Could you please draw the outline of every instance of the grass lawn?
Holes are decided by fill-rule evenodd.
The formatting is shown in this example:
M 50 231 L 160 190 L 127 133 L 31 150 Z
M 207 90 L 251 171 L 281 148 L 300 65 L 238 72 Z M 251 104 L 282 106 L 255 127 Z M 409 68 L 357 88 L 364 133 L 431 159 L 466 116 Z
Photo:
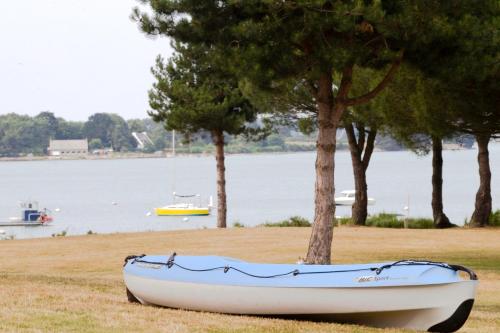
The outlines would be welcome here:
M 180 254 L 212 254 L 236 257 L 244 260 L 273 263 L 294 263 L 306 253 L 311 228 L 261 228 L 235 228 L 224 230 L 205 230 L 81 236 L 44 239 L 0 241 L 0 325 L 0 332 L 234 332 L 406 332 L 402 330 L 380 330 L 360 326 L 204 313 L 138 305 L 127 302 L 121 271 L 124 257 L 131 254 L 168 254 L 174 251 Z M 470 267 L 478 273 L 480 282 L 476 302 L 470 318 L 460 332 L 500 332 L 500 229 L 472 229 L 422 230 L 340 227 L 334 229 L 333 259 L 334 263 L 358 263 L 407 258 L 446 261 Z

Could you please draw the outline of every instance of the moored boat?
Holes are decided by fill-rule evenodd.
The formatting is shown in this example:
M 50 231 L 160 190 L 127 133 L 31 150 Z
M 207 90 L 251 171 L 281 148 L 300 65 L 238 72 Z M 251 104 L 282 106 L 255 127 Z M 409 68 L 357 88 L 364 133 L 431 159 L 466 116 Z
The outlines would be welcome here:
M 156 215 L 161 216 L 204 216 L 209 215 L 210 211 L 209 207 L 201 207 L 191 204 L 185 204 L 179 203 L 181 204 L 174 204 L 162 207 L 155 208 Z
M 334 198 L 335 204 L 341 206 L 350 206 L 354 205 L 355 201 L 355 195 L 356 191 L 354 190 L 346 190 L 339 193 L 343 194 Z M 375 205 L 375 199 L 371 198 L 367 198 L 367 204 L 370 205 Z
M 203 206 L 201 202 L 201 197 L 199 194 L 187 195 L 180 195 L 175 192 L 173 194 L 173 204 L 167 205 L 168 206 L 159 207 L 154 209 L 157 216 L 204 216 L 209 215 L 212 205 L 212 199 L 210 196 L 210 201 L 207 206 Z M 177 202 L 178 198 L 185 200 L 193 199 L 197 199 L 197 203 L 189 202 Z
M 440 332 L 454 332 L 464 324 L 472 308 L 478 280 L 474 272 L 461 266 L 429 261 L 404 260 L 390 263 L 347 265 L 311 265 L 265 264 L 249 263 L 230 258 L 214 256 L 173 256 L 131 256 L 126 258 L 124 269 L 124 279 L 130 301 L 175 308 L 233 314 L 284 316 L 317 318 L 339 322 L 354 323 L 378 327 L 397 327 Z M 469 280 L 463 279 L 459 274 L 460 270 L 469 273 Z
M 38 202 L 33 201 L 20 202 L 21 210 L 21 216 L 17 217 L 11 217 L 6 221 L 1 221 L 0 226 L 8 227 L 9 226 L 40 226 L 47 225 L 54 220 L 50 214 L 49 216 L 50 212 L 47 208 L 39 209 L 38 206 Z

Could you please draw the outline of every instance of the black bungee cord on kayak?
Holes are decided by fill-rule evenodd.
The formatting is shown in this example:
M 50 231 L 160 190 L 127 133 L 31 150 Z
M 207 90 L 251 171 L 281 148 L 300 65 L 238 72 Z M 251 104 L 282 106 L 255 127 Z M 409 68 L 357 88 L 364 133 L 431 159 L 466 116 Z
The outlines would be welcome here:
M 126 256 L 124 266 L 131 260 L 132 260 L 131 264 L 138 263 L 143 263 L 147 264 L 165 266 L 169 269 L 175 266 L 186 271 L 197 272 L 207 272 L 219 270 L 223 270 L 224 273 L 228 273 L 231 269 L 245 275 L 256 278 L 262 278 L 264 279 L 282 277 L 290 275 L 293 276 L 303 275 L 324 274 L 341 273 L 363 271 L 374 271 L 378 276 L 382 271 L 398 266 L 420 266 L 427 265 L 440 267 L 456 271 L 462 271 L 467 272 L 472 280 L 477 280 L 477 275 L 469 269 L 465 267 L 457 265 L 451 265 L 446 263 L 433 261 L 406 259 L 397 261 L 390 264 L 383 265 L 379 267 L 373 267 L 354 269 L 339 270 L 319 271 L 313 271 L 303 272 L 298 269 L 279 274 L 269 275 L 257 275 L 249 273 L 232 266 L 219 266 L 210 268 L 200 269 L 189 268 L 181 265 L 175 262 L 176 253 L 174 252 L 166 262 L 159 262 L 143 260 L 144 255 L 146 254 Z

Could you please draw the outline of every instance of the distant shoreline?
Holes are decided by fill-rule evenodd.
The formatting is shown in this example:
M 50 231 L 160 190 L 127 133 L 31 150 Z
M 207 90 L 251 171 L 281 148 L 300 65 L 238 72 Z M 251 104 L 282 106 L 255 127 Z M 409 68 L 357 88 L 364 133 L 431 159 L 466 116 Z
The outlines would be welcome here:
M 158 154 L 127 153 L 123 154 L 116 154 L 103 156 L 88 154 L 90 155 L 68 156 L 63 157 L 45 156 L 34 156 L 12 157 L 1 157 L 0 162 L 5 162 L 28 161 L 59 161 L 82 160 L 100 160 L 123 159 L 127 159 L 150 158 L 160 158 L 169 157 L 168 154 Z
M 161 153 L 112 153 L 108 155 L 96 155 L 92 154 L 84 155 L 67 156 L 63 157 L 59 156 L 29 156 L 7 157 L 0 157 L 0 162 L 39 161 L 60 161 L 83 160 L 105 160 L 128 159 L 169 158 L 173 155 L 169 152 L 163 152 Z M 246 152 L 236 153 L 226 152 L 226 156 L 233 155 L 267 155 L 271 154 L 275 155 L 284 154 L 289 154 L 315 152 L 315 150 L 301 151 L 293 151 L 283 151 L 269 152 L 265 151 L 259 152 Z M 176 153 L 175 156 L 182 157 L 186 157 L 190 156 L 195 157 L 212 156 L 212 153 Z M 375 148 L 375 151 L 380 152 L 409 151 L 408 149 L 396 150 L 383 150 Z M 443 149 L 447 151 L 471 150 L 466 148 L 460 148 L 452 147 L 454 148 Z M 337 151 L 350 151 L 347 149 L 337 149 Z
M 32 161 L 61 161 L 84 160 L 107 160 L 130 159 L 143 159 L 166 158 L 171 158 L 174 156 L 170 153 L 154 154 L 128 153 L 123 154 L 116 154 L 104 156 L 90 155 L 69 157 L 69 156 L 62 157 L 44 156 L 4 157 L 0 157 L 0 162 L 10 162 L 23 161 L 27 162 Z M 313 151 L 283 151 L 281 152 L 261 152 L 247 153 L 249 152 L 241 153 L 226 153 L 226 156 L 235 155 L 280 155 L 285 154 L 306 153 L 315 152 Z M 198 157 L 213 156 L 213 153 L 176 153 L 175 157 Z

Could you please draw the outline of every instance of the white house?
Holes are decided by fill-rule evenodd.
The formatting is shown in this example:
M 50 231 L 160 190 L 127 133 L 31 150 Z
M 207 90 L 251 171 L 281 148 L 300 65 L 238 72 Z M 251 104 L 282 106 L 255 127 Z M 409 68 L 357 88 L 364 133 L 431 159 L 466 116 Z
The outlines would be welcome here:
M 82 140 L 50 140 L 49 146 L 48 148 L 48 152 L 50 156 L 65 156 L 88 155 L 88 142 L 87 138 Z
M 144 149 L 148 144 L 150 145 L 154 145 L 152 141 L 149 137 L 146 132 L 132 132 L 132 136 L 133 136 L 137 143 L 137 148 L 140 149 Z

